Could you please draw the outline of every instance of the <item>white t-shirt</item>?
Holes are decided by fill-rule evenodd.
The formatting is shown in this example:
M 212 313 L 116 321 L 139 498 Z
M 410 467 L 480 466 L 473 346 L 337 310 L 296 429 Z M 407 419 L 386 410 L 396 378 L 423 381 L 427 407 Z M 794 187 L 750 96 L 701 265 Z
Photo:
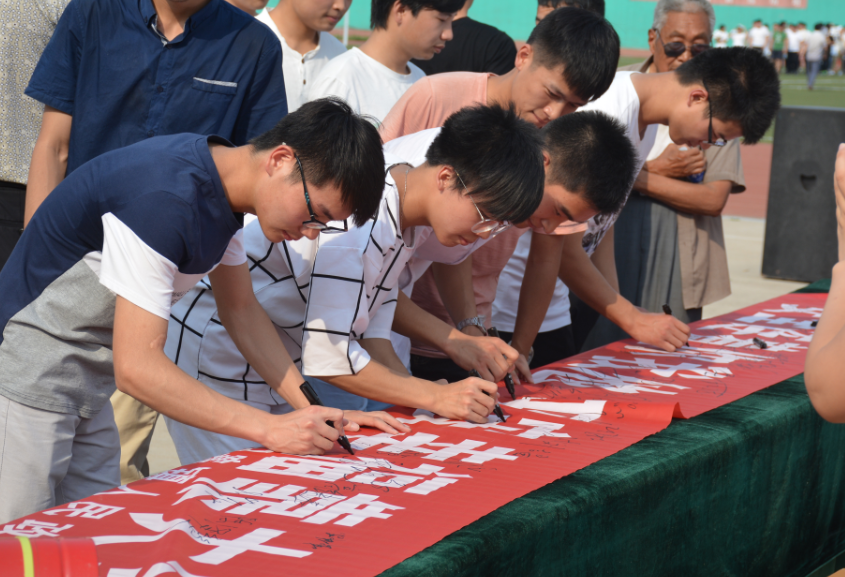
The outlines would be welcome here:
M 343 54 L 331 60 L 323 69 L 317 79 L 306 92 L 308 101 L 328 96 L 336 96 L 342 98 L 358 113 L 371 116 L 380 124 L 393 106 L 412 84 L 425 76 L 424 72 L 414 64 L 409 62 L 410 74 L 398 74 L 356 48 L 352 48 Z
M 713 38 L 715 47 L 719 48 L 723 48 L 728 46 L 729 37 L 729 33 L 727 31 L 717 30 L 713 34 Z
M 826 46 L 826 39 L 824 35 L 821 31 L 815 30 L 809 34 L 806 40 L 807 48 L 805 59 L 808 61 L 818 61 L 822 60 L 825 46 Z
M 582 107 L 580 111 L 598 110 L 620 121 L 627 128 L 626 132 L 640 158 L 635 172 L 639 172 L 654 144 L 658 125 L 649 125 L 641 138 L 639 132 L 639 119 L 640 101 L 630 77 L 638 72 L 621 71 L 616 73 L 614 81 L 606 93 L 596 100 Z M 521 239 L 500 278 L 493 310 L 494 324 L 503 331 L 513 331 L 518 305 L 520 287 L 525 274 L 525 265 L 530 247 L 530 236 L 526 234 Z M 558 278 L 551 304 L 541 328 L 542 333 L 571 324 L 568 289 Z M 599 215 L 590 219 L 588 229 L 583 238 L 582 245 L 590 257 L 606 233 L 618 217 L 621 210 L 611 215 Z
M 747 34 L 749 35 L 752 47 L 763 48 L 768 45 L 768 42 L 770 35 L 769 29 L 764 26 L 752 27 Z
M 744 30 L 738 30 L 734 29 L 731 33 L 732 46 L 745 46 L 747 38 L 747 32 Z
M 308 85 L 314 82 L 329 60 L 346 52 L 345 46 L 331 34 L 327 32 L 320 32 L 318 47 L 303 55 L 289 47 L 275 23 L 270 16 L 269 12 L 266 8 L 257 15 L 256 19 L 269 27 L 280 41 L 283 55 L 282 66 L 289 113 L 296 110 L 307 101 L 305 95 Z
M 787 28 L 785 32 L 787 40 L 787 51 L 789 52 L 796 53 L 800 51 L 801 37 L 798 31 Z

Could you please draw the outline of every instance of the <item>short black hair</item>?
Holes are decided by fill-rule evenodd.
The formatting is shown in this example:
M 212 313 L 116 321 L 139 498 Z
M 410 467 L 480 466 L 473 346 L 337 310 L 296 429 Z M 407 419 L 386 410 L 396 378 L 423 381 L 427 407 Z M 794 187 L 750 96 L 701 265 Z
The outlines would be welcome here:
M 371 29 L 386 28 L 390 12 L 396 1 L 410 9 L 415 18 L 421 10 L 426 9 L 435 10 L 439 12 L 451 14 L 459 11 L 465 3 L 465 0 L 372 0 L 371 7 Z
M 605 0 L 538 0 L 538 6 L 556 9 L 562 7 L 574 7 L 589 10 L 603 17 L 605 16 Z
M 701 84 L 707 88 L 711 104 L 712 116 L 723 121 L 737 121 L 741 127 L 745 143 L 750 144 L 758 142 L 769 128 L 780 106 L 779 78 L 772 63 L 757 50 L 741 47 L 709 49 L 682 64 L 675 72 L 681 85 Z
M 620 55 L 620 39 L 612 25 L 604 18 L 590 11 L 579 8 L 564 7 L 555 10 L 537 24 L 527 41 L 534 51 L 534 63 L 552 69 L 563 66 L 563 78 L 576 95 L 588 101 L 597 99 L 608 89 L 614 78 Z
M 463 108 L 448 118 L 426 153 L 427 162 L 433 166 L 450 166 L 457 172 L 470 194 L 486 217 L 500 221 L 521 222 L 529 218 L 538 207 L 543 197 L 544 177 L 541 134 L 534 126 L 520 119 L 512 107 L 506 108 L 495 105 Z
M 340 187 L 342 204 L 352 209 L 353 222 L 359 226 L 374 217 L 378 209 L 385 183 L 384 160 L 381 138 L 372 121 L 356 113 L 341 99 L 330 97 L 308 102 L 283 118 L 270 130 L 252 139 L 249 143 L 257 151 L 271 150 L 283 144 L 290 146 L 300 159 L 307 182 L 316 186 L 322 186 L 330 182 Z M 292 175 L 296 180 L 300 179 L 299 172 L 295 170 Z
M 627 135 L 626 127 L 612 117 L 600 111 L 583 111 L 563 116 L 548 123 L 542 130 L 545 149 L 551 158 L 548 177 L 549 182 L 563 186 L 567 191 L 580 195 L 595 209 L 604 214 L 614 213 L 621 209 L 633 184 L 638 165 L 638 154 Z

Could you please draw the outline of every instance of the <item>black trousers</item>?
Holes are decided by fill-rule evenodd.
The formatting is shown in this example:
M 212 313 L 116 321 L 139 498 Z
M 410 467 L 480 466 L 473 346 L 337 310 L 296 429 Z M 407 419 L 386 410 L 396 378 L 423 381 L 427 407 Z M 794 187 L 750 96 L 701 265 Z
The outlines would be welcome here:
M 444 379 L 450 383 L 466 379 L 469 375 L 468 371 L 462 368 L 448 358 L 437 358 L 411 354 L 411 374 L 415 377 L 426 380 L 433 381 Z
M 0 181 L 0 269 L 2 269 L 12 252 L 22 233 L 24 213 L 26 189 L 25 185 L 15 183 Z
M 797 73 L 799 69 L 800 64 L 799 53 L 795 52 L 788 52 L 786 59 L 786 65 L 785 65 L 787 73 Z

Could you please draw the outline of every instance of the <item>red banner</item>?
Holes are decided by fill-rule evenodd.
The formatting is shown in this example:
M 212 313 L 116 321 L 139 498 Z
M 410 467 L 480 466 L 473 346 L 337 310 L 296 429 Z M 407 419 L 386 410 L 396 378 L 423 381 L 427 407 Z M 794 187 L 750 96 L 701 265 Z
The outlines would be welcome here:
M 353 458 L 339 450 L 321 457 L 299 457 L 258 450 L 236 452 L 174 470 L 90 498 L 44 511 L 5 525 L 0 534 L 28 536 L 91 536 L 96 541 L 101 577 L 153 577 L 170 572 L 184 577 L 238 575 L 375 575 L 508 502 L 616 452 L 668 426 L 673 415 L 691 417 L 801 373 L 814 319 L 819 317 L 826 295 L 790 295 L 694 325 L 691 345 L 672 355 L 631 341 L 624 341 L 574 357 L 536 372 L 543 384 L 519 388 L 517 401 L 504 402 L 508 392 L 501 390 L 507 421 L 477 425 L 440 418 L 423 411 L 395 411 L 413 427 L 410 434 L 392 436 L 369 429 L 350 438 L 357 452 Z

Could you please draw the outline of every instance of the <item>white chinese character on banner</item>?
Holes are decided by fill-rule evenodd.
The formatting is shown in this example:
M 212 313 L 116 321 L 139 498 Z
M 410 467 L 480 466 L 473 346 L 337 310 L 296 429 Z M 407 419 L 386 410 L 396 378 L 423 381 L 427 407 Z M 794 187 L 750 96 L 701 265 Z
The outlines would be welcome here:
M 594 387 L 625 394 L 652 393 L 674 395 L 676 391 L 662 389 L 666 388 L 680 390 L 690 388 L 680 385 L 651 381 L 630 375 L 620 374 L 616 372 L 612 375 L 584 368 L 573 368 L 569 370 L 547 370 L 535 372 L 534 377 L 536 383 L 553 380 L 557 381 L 566 386 L 579 387 L 579 388 Z
M 583 372 L 587 369 L 622 369 L 645 370 L 664 378 L 669 378 L 677 373 L 679 377 L 693 379 L 701 379 L 722 378 L 731 374 L 730 370 L 724 367 L 710 367 L 704 368 L 696 364 L 683 362 L 677 365 L 658 364 L 655 359 L 635 357 L 633 360 L 621 359 L 614 357 L 599 355 L 595 355 L 585 362 L 568 363 L 566 367 Z
M 59 537 L 58 533 L 74 526 L 71 524 L 60 526 L 55 523 L 51 523 L 32 520 L 25 520 L 17 525 L 7 524 L 0 530 L 0 534 L 28 537 Z
M 96 519 L 101 519 L 119 511 L 124 507 L 111 506 L 93 502 L 80 501 L 68 503 L 62 508 L 44 511 L 43 514 L 50 516 L 65 513 L 67 517 L 75 517 L 79 516 L 83 518 Z
M 181 484 L 193 479 L 203 470 L 210 469 L 207 467 L 202 467 L 188 470 L 186 469 L 174 469 L 157 474 L 149 476 L 147 480 L 155 480 L 171 482 Z
M 308 556 L 312 552 L 267 545 L 263 544 L 285 533 L 284 531 L 261 528 L 252 531 L 235 539 L 227 540 L 206 536 L 193 527 L 189 521 L 179 518 L 166 522 L 161 514 L 149 514 L 133 513 L 129 515 L 135 523 L 153 532 L 153 535 L 118 535 L 96 536 L 92 538 L 96 545 L 131 543 L 148 543 L 157 541 L 173 532 L 182 532 L 197 543 L 211 547 L 207 552 L 189 557 L 192 561 L 205 564 L 218 565 L 248 551 L 265 554 L 300 558 Z
M 752 362 L 760 362 L 769 360 L 769 357 L 754 354 L 746 352 L 696 347 L 689 345 L 672 352 L 640 345 L 627 345 L 625 349 L 639 355 L 643 354 L 666 358 L 679 358 L 703 362 L 721 364 L 729 364 L 737 361 Z M 753 343 L 749 339 L 747 343 Z M 691 338 L 697 336 L 692 334 Z M 720 338 L 716 336 L 712 338 Z
M 546 437 L 567 438 L 571 435 L 557 431 L 565 427 L 563 424 L 548 422 L 524 418 L 519 421 L 520 426 L 532 427 L 517 436 L 532 439 Z
M 211 462 L 220 464 L 224 464 L 239 463 L 248 457 L 244 455 L 237 455 L 225 454 L 212 457 L 201 462 Z
M 393 515 L 383 512 L 389 510 L 400 510 L 405 508 L 378 501 L 378 496 L 364 494 L 357 494 L 318 513 L 304 520 L 307 523 L 324 524 L 333 520 L 336 525 L 349 526 L 354 526 L 369 518 L 387 519 Z
M 457 444 L 435 442 L 438 436 L 425 433 L 418 433 L 407 437 L 403 440 L 394 439 L 392 435 L 383 433 L 372 436 L 350 436 L 350 440 L 354 439 L 353 446 L 361 450 L 372 447 L 383 445 L 378 451 L 393 454 L 400 454 L 404 452 L 415 452 L 423 454 L 423 459 L 442 461 L 454 457 L 468 455 L 460 461 L 471 463 L 483 463 L 494 459 L 517 460 L 517 456 L 509 455 L 514 449 L 499 447 L 491 447 L 485 450 L 476 450 L 487 443 L 481 441 L 465 440 Z

